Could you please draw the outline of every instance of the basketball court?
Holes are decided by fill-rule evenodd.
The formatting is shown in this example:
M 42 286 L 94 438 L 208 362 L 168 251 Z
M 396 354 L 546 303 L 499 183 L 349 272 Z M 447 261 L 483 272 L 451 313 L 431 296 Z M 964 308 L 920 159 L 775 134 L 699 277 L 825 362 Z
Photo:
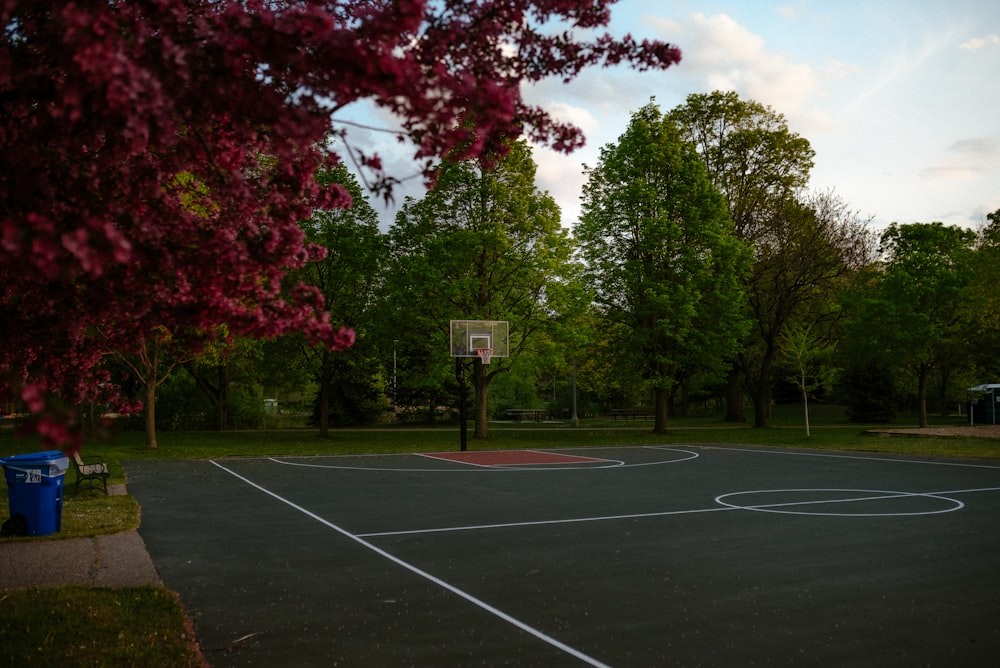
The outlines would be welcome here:
M 717 445 L 432 453 L 422 455 L 290 457 L 126 462 L 129 490 L 142 504 L 141 534 L 166 585 L 181 595 L 208 659 L 215 666 L 269 665 L 706 666 L 760 665 L 993 666 L 1000 651 L 1000 468 L 996 462 L 936 460 Z

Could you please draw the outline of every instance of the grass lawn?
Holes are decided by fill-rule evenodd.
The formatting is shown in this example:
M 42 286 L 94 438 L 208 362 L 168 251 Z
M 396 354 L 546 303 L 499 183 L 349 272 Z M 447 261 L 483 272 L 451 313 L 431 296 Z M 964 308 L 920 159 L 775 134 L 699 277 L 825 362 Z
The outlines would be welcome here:
M 0 593 L 0 602 L 5 612 L 0 618 L 0 666 L 166 666 L 184 668 L 205 665 L 194 639 L 189 623 L 175 594 L 161 587 L 95 588 L 71 587 L 36 588 Z
M 171 591 L 152 587 L 130 588 L 59 587 L 0 593 L 4 613 L 0 626 L 0 664 L 9 665 L 196 666 L 202 663 L 180 603 Z M 894 425 L 858 425 L 847 422 L 841 408 L 821 405 L 811 409 L 811 437 L 806 438 L 801 407 L 778 406 L 770 429 L 758 429 L 723 422 L 715 415 L 670 420 L 668 434 L 653 434 L 651 421 L 615 421 L 608 419 L 584 419 L 576 429 L 564 423 L 490 423 L 488 441 L 476 441 L 469 430 L 468 449 L 562 448 L 649 444 L 721 443 L 953 457 L 1000 458 L 1000 440 L 971 437 L 879 437 L 867 433 L 874 428 L 915 428 L 916 419 L 899 419 Z M 457 450 L 460 444 L 457 425 L 434 427 L 391 426 L 333 430 L 329 439 L 319 439 L 314 429 L 231 432 L 159 432 L 159 450 L 145 450 L 143 433 L 127 432 L 90 439 L 84 451 L 103 456 L 109 463 L 113 483 L 125 483 L 123 461 L 139 459 L 210 458 L 263 455 L 376 454 Z M 2 543 L 13 540 L 51 540 L 111 533 L 138 528 L 141 509 L 130 496 L 105 497 L 102 493 L 87 492 L 65 498 L 61 532 L 51 537 L 1 539 Z M 38 441 L 15 439 L 11 429 L 0 429 L 0 457 L 43 449 Z M 932 426 L 966 425 L 966 417 L 933 418 Z M 8 517 L 6 482 L 0 490 L 0 520 Z

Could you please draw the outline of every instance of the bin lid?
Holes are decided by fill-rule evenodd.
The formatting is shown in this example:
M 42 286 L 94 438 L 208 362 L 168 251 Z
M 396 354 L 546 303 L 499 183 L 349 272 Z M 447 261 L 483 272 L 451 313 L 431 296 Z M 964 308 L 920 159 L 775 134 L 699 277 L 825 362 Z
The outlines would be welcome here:
M 58 464 L 60 459 L 68 459 L 65 454 L 60 450 L 51 450 L 40 452 L 19 454 L 0 459 L 0 464 L 5 466 L 9 465 L 16 466 L 25 466 L 35 464 Z

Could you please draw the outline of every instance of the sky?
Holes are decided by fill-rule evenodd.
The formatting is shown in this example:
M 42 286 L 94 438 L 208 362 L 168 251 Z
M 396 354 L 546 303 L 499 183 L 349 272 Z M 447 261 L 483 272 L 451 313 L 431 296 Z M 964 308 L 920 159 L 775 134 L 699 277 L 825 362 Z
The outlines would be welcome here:
M 652 99 L 665 112 L 685 102 L 687 95 L 722 90 L 768 105 L 784 116 L 791 131 L 809 140 L 815 154 L 809 189 L 834 193 L 877 230 L 893 223 L 935 222 L 975 229 L 986 221 L 986 214 L 1000 209 L 1000 3 L 995 0 L 806 0 L 778 2 L 763 0 L 623 0 L 612 7 L 611 34 L 665 40 L 681 48 L 683 62 L 664 71 L 641 73 L 622 68 L 587 70 L 570 84 L 550 80 L 523 90 L 525 99 L 582 128 L 588 139 L 585 147 L 567 155 L 536 146 L 537 186 L 552 195 L 561 208 L 563 225 L 571 228 L 579 216 L 581 189 L 585 181 L 582 165 L 596 166 L 601 146 L 618 141 L 632 115 Z M 415 170 L 406 148 L 375 132 L 352 136 L 360 147 L 382 142 L 382 157 L 392 173 L 405 177 Z M 413 179 L 397 192 L 397 205 L 404 195 L 422 196 L 420 179 Z M 383 228 L 391 222 L 396 208 L 382 207 Z

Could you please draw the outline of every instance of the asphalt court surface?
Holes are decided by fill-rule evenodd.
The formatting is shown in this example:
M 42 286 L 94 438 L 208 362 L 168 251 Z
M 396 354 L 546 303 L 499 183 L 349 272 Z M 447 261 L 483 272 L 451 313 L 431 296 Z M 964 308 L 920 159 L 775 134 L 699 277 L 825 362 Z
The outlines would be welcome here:
M 126 462 L 129 490 L 143 506 L 140 531 L 164 583 L 180 594 L 209 661 L 216 666 L 602 666 L 732 666 L 736 665 L 893 666 L 994 666 L 1000 648 L 1000 463 L 701 445 L 695 446 L 589 448 L 498 454 L 434 453 L 422 455 L 252 458 Z

